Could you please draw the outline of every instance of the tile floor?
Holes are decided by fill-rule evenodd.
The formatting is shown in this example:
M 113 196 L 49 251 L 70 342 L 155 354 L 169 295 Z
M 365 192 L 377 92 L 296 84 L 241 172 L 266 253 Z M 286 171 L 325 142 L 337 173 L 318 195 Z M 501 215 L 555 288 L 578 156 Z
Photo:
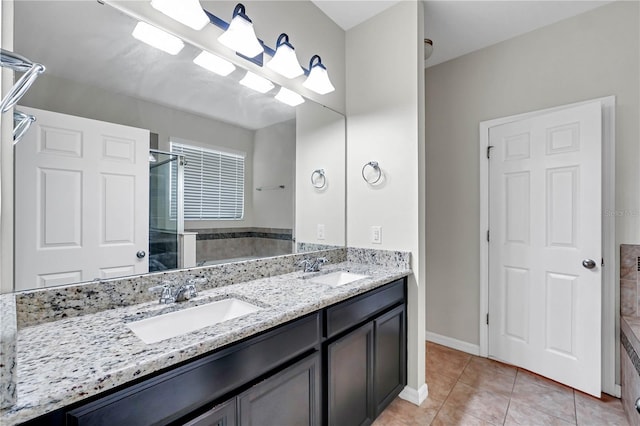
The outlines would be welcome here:
M 602 401 L 565 386 L 518 368 L 427 342 L 426 369 L 426 379 L 429 389 L 429 397 L 418 407 L 397 397 L 375 422 L 374 426 L 444 425 L 451 426 L 500 425 L 555 426 L 570 425 L 599 426 L 628 425 L 620 400 L 603 394 Z

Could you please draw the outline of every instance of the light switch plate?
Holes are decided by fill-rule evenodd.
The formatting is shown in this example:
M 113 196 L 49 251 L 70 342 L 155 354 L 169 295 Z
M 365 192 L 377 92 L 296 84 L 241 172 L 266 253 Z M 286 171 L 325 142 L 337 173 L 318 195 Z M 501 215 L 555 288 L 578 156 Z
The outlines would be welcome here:
M 324 240 L 325 238 L 325 225 L 323 224 L 317 224 L 317 239 L 320 240 Z
M 382 242 L 382 227 L 380 226 L 372 226 L 371 229 L 371 243 L 377 244 L 381 244 Z

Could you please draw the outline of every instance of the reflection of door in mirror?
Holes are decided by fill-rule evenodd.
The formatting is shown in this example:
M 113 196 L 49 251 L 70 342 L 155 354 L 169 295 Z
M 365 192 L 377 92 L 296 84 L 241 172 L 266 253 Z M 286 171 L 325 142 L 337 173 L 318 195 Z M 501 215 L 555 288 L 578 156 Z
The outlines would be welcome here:
M 148 166 L 149 131 L 110 123 L 30 108 L 20 107 L 24 112 L 35 115 L 38 120 L 15 148 L 15 227 L 17 238 L 15 244 L 15 289 L 26 289 L 117 277 L 148 272 L 148 257 L 140 255 L 148 248 L 148 215 L 139 213 L 148 210 L 149 173 Z

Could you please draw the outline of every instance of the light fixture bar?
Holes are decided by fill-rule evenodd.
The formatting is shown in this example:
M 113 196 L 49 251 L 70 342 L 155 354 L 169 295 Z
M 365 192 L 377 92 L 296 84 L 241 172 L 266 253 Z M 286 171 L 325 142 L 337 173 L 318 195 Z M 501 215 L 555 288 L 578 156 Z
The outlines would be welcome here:
M 282 86 L 278 94 L 274 98 L 290 106 L 294 107 L 305 102 L 304 98 L 300 95 Z
M 319 94 L 325 94 L 335 91 L 335 87 L 331 84 L 326 67 L 322 63 L 319 55 L 315 55 L 311 58 L 308 70 L 301 66 L 304 75 L 308 76 L 303 85 L 309 89 Z M 231 25 L 205 9 L 204 12 L 209 18 L 210 22 L 225 31 L 221 37 L 225 35 L 229 29 Z M 278 38 L 276 50 L 272 49 L 256 37 L 264 52 L 275 58 L 279 46 L 284 36 L 288 45 L 288 36 L 283 33 Z M 236 50 L 236 54 L 260 66 L 263 66 L 263 54 L 251 57 Z M 244 6 L 238 2 L 234 10 L 233 19 L 241 13 L 250 23 L 251 21 L 244 13 Z M 317 58 L 317 64 L 313 63 Z
M 239 82 L 244 86 L 248 87 L 260 93 L 265 93 L 271 90 L 275 87 L 273 83 L 267 79 L 257 75 L 247 70 L 245 77 Z
M 151 46 L 164 51 L 172 55 L 175 55 L 183 49 L 184 43 L 181 39 L 170 34 L 156 27 L 150 25 L 144 22 L 140 21 L 133 30 L 132 35 L 135 38 Z
M 203 51 L 192 61 L 196 64 L 212 72 L 222 76 L 227 76 L 237 68 L 230 62 L 218 56 L 206 51 Z
M 200 4 L 199 0 L 151 0 L 151 6 L 162 13 L 171 18 L 195 30 L 201 30 L 210 22 L 208 17 L 205 13 Z

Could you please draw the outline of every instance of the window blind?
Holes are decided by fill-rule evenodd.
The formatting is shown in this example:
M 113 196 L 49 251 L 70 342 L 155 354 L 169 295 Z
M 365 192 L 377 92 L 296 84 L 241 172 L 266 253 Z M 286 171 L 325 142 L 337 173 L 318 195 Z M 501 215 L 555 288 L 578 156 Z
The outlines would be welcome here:
M 244 156 L 175 142 L 171 142 L 171 152 L 184 155 L 186 162 L 184 169 L 184 220 L 242 219 L 244 212 Z

